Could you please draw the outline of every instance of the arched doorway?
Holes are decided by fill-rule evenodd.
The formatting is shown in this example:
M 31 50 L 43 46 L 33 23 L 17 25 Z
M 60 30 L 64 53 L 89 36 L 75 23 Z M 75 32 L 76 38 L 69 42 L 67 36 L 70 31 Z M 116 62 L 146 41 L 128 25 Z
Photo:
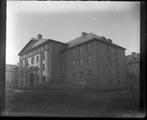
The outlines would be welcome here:
M 29 80 L 30 86 L 32 86 L 34 85 L 34 73 L 31 73 L 30 76 L 30 82 Z

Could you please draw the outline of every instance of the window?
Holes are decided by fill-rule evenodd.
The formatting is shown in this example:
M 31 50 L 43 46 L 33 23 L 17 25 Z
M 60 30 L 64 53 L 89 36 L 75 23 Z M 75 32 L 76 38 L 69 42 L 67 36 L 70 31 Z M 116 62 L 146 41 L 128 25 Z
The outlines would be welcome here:
M 120 59 L 116 58 L 116 66 L 119 66 L 119 60 Z
M 23 67 L 23 61 L 20 62 L 20 67 Z
M 76 61 L 74 59 L 72 62 L 72 66 L 75 67 L 76 65 Z
M 43 84 L 45 82 L 46 78 L 47 77 L 43 76 L 42 77 Z
M 81 56 L 83 52 L 83 48 L 82 47 L 78 48 L 80 49 L 80 54 Z
M 90 56 L 88 56 L 88 63 L 90 64 L 92 61 L 92 57 Z
M 92 75 L 92 71 L 90 70 L 88 70 L 88 75 L 91 76 Z
M 109 70 L 108 72 L 108 76 L 111 77 L 112 77 L 113 73 L 112 75 L 112 71 Z
M 36 56 L 36 60 L 38 64 L 39 58 L 39 56 Z
M 22 79 L 24 76 L 24 72 L 25 71 L 21 70 L 21 75 Z
M 115 51 L 115 55 L 118 55 L 118 52 L 116 48 Z
M 118 71 L 116 71 L 116 74 L 118 82 L 120 82 L 120 72 Z
M 117 78 L 120 78 L 120 74 L 119 71 L 116 71 Z
M 29 66 L 28 60 L 26 60 L 26 66 Z
M 42 60 L 45 60 L 45 53 L 43 53 L 42 56 Z
M 87 46 L 87 50 L 90 51 L 90 46 L 91 48 L 90 42 Z
M 72 73 L 72 77 L 75 78 L 76 77 L 76 73 Z
M 45 48 L 46 49 L 49 47 L 46 45 Z
M 72 56 L 75 56 L 75 49 L 72 49 Z
M 25 67 L 25 62 L 24 59 L 21 63 L 21 67 Z
M 109 55 L 110 51 L 110 47 L 111 46 L 107 45 L 107 52 Z
M 108 64 L 111 65 L 112 64 L 111 61 L 111 57 L 109 56 L 107 56 L 108 60 Z
M 109 81 L 112 82 L 112 78 L 109 78 Z
M 45 64 L 42 64 L 42 70 L 45 70 Z
M 108 73 L 108 78 L 110 82 L 112 82 L 112 78 L 113 76 L 112 71 L 109 70 Z
M 31 64 L 34 64 L 34 57 L 32 57 L 31 60 Z
M 83 65 L 83 59 L 81 57 L 80 61 L 80 65 Z
M 80 74 L 80 77 L 83 77 L 83 72 L 78 73 Z

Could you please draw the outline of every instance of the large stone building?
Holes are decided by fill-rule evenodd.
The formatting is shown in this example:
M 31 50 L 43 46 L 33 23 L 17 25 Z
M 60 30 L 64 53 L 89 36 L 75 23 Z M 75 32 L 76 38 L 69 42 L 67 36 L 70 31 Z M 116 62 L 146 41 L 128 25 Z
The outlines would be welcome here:
M 80 37 L 66 43 L 64 43 L 49 39 L 43 39 L 41 34 L 38 34 L 38 39 L 32 38 L 30 41 L 21 51 L 19 54 L 20 58 L 20 79 L 19 84 L 20 86 L 29 87 L 51 84 L 54 81 L 58 82 L 59 81 L 67 81 L 71 83 L 75 83 L 89 88 L 104 89 L 122 89 L 126 88 L 127 81 L 126 76 L 125 52 L 125 48 L 122 47 L 115 44 L 111 40 L 104 37 L 100 37 L 92 33 L 87 33 L 83 32 Z

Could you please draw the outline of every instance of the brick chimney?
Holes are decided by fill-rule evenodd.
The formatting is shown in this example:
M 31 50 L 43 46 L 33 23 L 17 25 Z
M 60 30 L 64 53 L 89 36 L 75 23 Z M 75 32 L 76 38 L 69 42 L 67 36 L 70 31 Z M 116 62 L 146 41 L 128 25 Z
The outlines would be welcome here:
M 42 39 L 42 34 L 38 34 L 37 36 L 37 40 L 38 38 L 39 40 Z
M 88 34 L 89 33 L 83 32 L 81 34 L 82 37 Z
M 107 39 L 108 42 L 111 43 L 112 43 L 112 40 L 111 39 Z

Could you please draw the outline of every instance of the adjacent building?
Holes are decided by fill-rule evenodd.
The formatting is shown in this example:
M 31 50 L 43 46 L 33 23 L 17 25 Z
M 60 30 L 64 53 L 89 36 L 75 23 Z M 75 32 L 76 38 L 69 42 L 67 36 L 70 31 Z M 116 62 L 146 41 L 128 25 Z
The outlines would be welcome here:
M 40 33 L 37 38 L 32 38 L 28 44 L 21 50 L 19 54 L 20 58 L 20 63 L 19 86 L 26 87 L 36 87 L 41 85 L 45 86 L 54 82 L 62 81 L 66 82 L 75 83 L 79 85 L 83 86 L 87 88 L 100 89 L 125 89 L 127 82 L 127 78 L 125 58 L 125 48 L 122 47 L 113 43 L 111 39 L 107 39 L 103 36 L 99 37 L 98 35 L 92 33 L 88 33 L 82 32 L 81 36 L 77 38 L 66 43 L 59 42 L 51 39 L 43 39 Z
M 140 54 L 138 53 L 132 52 L 132 54 L 131 55 L 127 55 L 126 58 L 127 70 L 128 86 L 131 87 L 137 87 L 138 88 L 139 87 L 140 73 Z
M 6 88 L 10 87 L 14 87 L 17 83 L 16 82 L 16 71 L 15 70 L 18 66 L 17 65 L 7 64 L 6 65 Z M 18 73 L 17 72 L 17 74 L 18 74 Z

